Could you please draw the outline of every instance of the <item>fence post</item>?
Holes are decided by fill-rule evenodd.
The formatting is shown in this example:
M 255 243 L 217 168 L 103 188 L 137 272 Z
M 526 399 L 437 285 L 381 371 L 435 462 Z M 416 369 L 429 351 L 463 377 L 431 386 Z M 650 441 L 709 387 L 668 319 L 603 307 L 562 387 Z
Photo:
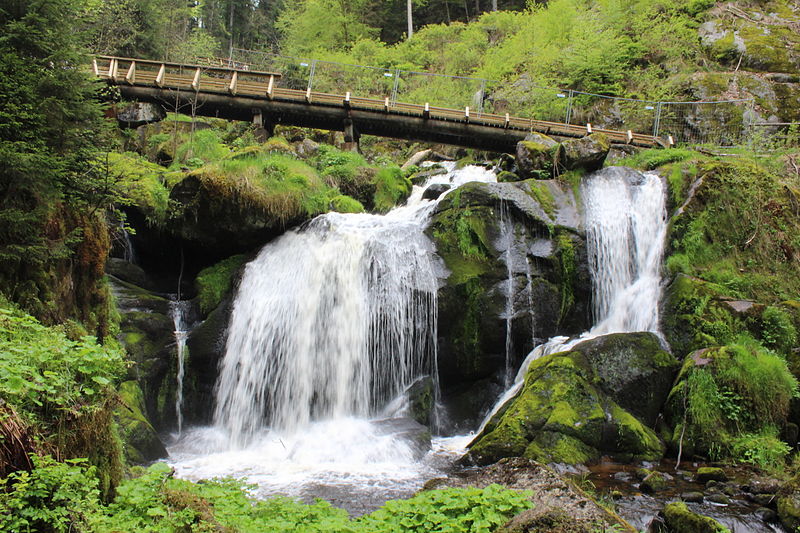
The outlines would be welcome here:
M 318 60 L 314 59 L 311 62 L 307 88 L 310 91 L 312 88 L 313 80 L 315 72 L 317 61 Z
M 565 124 L 570 124 L 572 113 L 572 105 L 574 92 L 573 90 L 569 90 L 568 96 L 566 116 L 565 120 Z
M 391 101 L 392 105 L 396 104 L 399 85 L 401 71 L 399 69 L 395 69 L 393 87 L 391 97 Z
M 654 122 L 653 135 L 655 137 L 657 137 L 660 129 L 661 112 L 662 108 L 662 102 L 659 101 L 656 106 L 656 110 Z

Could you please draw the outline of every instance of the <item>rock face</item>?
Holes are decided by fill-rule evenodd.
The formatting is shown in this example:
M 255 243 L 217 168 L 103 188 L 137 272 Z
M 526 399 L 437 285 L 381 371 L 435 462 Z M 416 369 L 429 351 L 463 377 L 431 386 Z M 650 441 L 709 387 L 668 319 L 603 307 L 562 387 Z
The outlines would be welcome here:
M 582 169 L 586 171 L 596 171 L 603 167 L 603 164 L 610 149 L 610 143 L 607 137 L 602 134 L 597 133 L 582 138 L 574 139 L 570 139 L 561 143 L 557 161 L 559 169 L 570 170 Z
M 452 430 L 474 428 L 502 390 L 507 359 L 509 368 L 516 368 L 534 344 L 533 328 L 538 340 L 564 331 L 577 332 L 584 330 L 588 320 L 587 306 L 590 290 L 589 272 L 573 266 L 586 264 L 584 243 L 578 226 L 580 221 L 571 191 L 558 182 L 529 180 L 515 183 L 469 183 L 450 193 L 437 207 L 428 230 L 447 269 L 446 280 L 439 292 L 439 364 L 442 396 L 448 409 Z M 512 326 L 507 339 L 506 332 L 508 322 Z
M 526 179 L 533 178 L 546 179 L 553 176 L 559 148 L 559 143 L 553 139 L 545 135 L 536 133 L 530 133 L 525 139 L 517 144 L 516 155 L 517 165 L 520 176 Z
M 130 128 L 135 128 L 147 124 L 161 121 L 166 117 L 166 113 L 162 106 L 158 104 L 142 102 L 136 102 L 130 104 L 117 113 L 117 120 L 122 124 Z
M 630 393 L 645 375 L 660 375 L 664 368 L 674 369 L 678 364 L 670 355 L 654 347 L 649 334 L 619 334 L 607 339 L 599 338 L 576 346 L 572 351 L 554 354 L 532 361 L 520 393 L 497 413 L 470 446 L 469 458 L 479 464 L 488 464 L 504 457 L 521 456 L 547 462 L 582 463 L 608 454 L 623 459 L 660 459 L 665 448 L 652 430 L 618 402 L 617 397 L 626 405 L 635 404 L 638 395 Z M 635 368 L 629 373 L 603 367 L 614 355 L 615 351 L 629 360 Z M 653 407 L 636 410 L 646 415 L 665 400 L 662 396 L 648 401 Z M 606 393 L 618 386 L 623 390 L 619 395 Z M 660 390 L 668 391 L 669 379 Z
M 145 415 L 145 405 L 142 391 L 136 381 L 125 381 L 118 388 L 122 403 L 115 410 L 115 419 L 119 427 L 123 443 L 123 452 L 128 462 L 132 464 L 139 464 L 165 457 L 168 455 L 166 448 Z

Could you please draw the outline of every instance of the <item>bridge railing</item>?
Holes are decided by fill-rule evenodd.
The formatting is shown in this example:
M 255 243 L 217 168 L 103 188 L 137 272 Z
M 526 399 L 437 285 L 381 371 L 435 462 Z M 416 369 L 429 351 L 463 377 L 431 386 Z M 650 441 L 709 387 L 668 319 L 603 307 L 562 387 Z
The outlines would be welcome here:
M 646 132 L 658 137 L 672 136 L 676 142 L 727 145 L 744 142 L 751 131 L 745 118 L 753 103 L 752 99 L 692 102 L 656 101 L 625 98 L 539 85 L 521 79 L 514 87 L 492 80 L 341 63 L 280 55 L 253 50 L 233 49 L 230 61 L 234 64 L 245 64 L 251 67 L 285 73 L 279 86 L 326 92 L 350 91 L 353 95 L 382 99 L 389 96 L 391 103 L 401 101 L 416 104 L 450 108 L 470 107 L 477 117 L 484 113 L 511 114 L 531 119 L 582 125 L 592 123 L 602 128 Z

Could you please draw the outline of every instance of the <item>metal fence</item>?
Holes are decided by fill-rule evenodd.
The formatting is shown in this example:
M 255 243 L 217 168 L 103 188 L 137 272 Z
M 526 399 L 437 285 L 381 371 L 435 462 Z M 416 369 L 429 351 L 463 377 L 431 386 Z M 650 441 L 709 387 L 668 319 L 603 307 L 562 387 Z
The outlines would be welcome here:
M 502 85 L 494 80 L 341 63 L 233 48 L 227 61 L 229 66 L 279 72 L 283 75 L 278 85 L 286 88 L 338 94 L 348 90 L 354 96 L 383 99 L 389 97 L 391 102 L 403 102 L 453 108 L 469 107 L 478 117 L 482 112 L 509 113 L 522 117 L 573 124 L 591 124 L 599 128 L 627 130 L 664 137 L 672 136 L 676 143 L 710 144 L 722 146 L 745 143 L 754 130 L 746 119 L 754 104 L 753 99 L 685 102 L 639 100 L 529 84 L 525 86 L 524 105 L 509 104 L 493 98 L 493 92 Z

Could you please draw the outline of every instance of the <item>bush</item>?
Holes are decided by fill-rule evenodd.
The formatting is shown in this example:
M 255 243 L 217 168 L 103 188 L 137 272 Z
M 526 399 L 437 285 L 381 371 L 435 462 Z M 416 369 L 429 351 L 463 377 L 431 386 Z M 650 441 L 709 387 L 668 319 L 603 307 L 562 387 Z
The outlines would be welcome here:
M 788 313 L 776 307 L 770 306 L 763 311 L 761 318 L 762 325 L 761 332 L 761 336 L 766 346 L 787 354 L 797 343 L 798 338 L 796 329 Z

